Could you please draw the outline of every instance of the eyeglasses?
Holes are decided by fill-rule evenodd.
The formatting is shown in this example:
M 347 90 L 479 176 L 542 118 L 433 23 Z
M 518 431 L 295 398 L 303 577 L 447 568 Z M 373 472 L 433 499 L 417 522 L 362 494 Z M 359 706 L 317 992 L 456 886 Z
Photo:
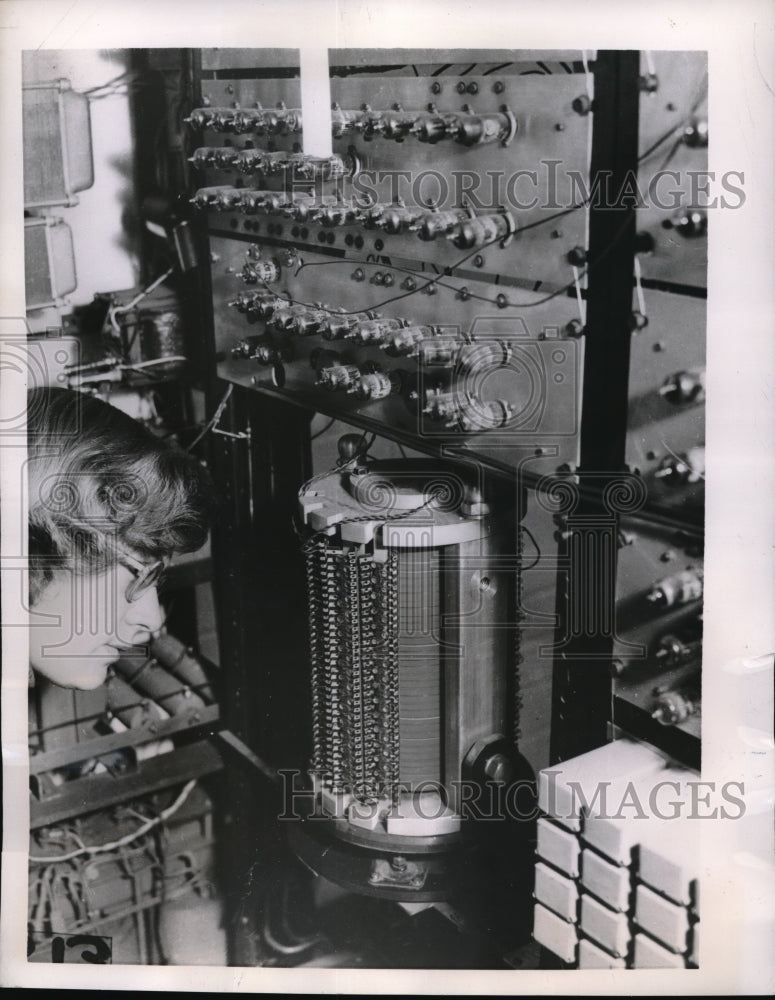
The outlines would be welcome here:
M 135 577 L 126 587 L 125 596 L 129 603 L 136 601 L 144 592 L 159 584 L 167 565 L 167 559 L 157 560 L 151 563 L 145 563 L 138 559 L 131 553 L 121 546 L 117 546 L 117 552 L 118 562 L 133 573 Z

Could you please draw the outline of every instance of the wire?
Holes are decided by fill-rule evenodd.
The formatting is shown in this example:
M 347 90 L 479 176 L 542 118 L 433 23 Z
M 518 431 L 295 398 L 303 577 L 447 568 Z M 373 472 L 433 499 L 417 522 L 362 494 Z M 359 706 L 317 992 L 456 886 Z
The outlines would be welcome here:
M 540 561 L 542 553 L 538 544 L 532 532 L 525 526 L 521 525 L 521 530 L 526 534 L 527 534 L 536 551 L 536 554 L 532 562 L 527 566 L 521 568 L 525 571 L 532 569 Z
M 310 441 L 317 439 L 329 430 L 332 425 L 336 422 L 336 418 L 331 418 L 322 429 L 318 431 L 310 437 Z
M 120 329 L 116 320 L 116 316 L 120 313 L 126 312 L 130 310 L 171 275 L 173 274 L 174 268 L 170 267 L 166 272 L 156 279 L 146 288 L 135 296 L 128 304 L 121 306 L 115 306 L 110 309 L 108 313 L 108 319 L 116 334 L 120 334 Z
M 184 787 L 172 805 L 163 810 L 156 818 L 149 820 L 134 831 L 115 841 L 109 843 L 84 847 L 61 856 L 29 857 L 29 863 L 44 864 L 67 861 L 85 854 L 91 855 L 121 848 L 147 833 L 151 829 L 171 816 L 181 807 L 196 784 L 196 780 L 192 779 Z
M 218 422 L 233 391 L 233 384 L 230 383 L 213 416 L 200 433 L 189 445 L 186 450 L 191 451 L 206 435 Z

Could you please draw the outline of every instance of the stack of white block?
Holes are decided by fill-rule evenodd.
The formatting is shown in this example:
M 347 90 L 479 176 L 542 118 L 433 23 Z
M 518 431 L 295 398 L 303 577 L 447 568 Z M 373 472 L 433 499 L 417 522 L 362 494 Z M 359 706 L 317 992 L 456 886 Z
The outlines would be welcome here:
M 581 968 L 665 968 L 698 965 L 699 916 L 698 909 L 696 826 L 687 815 L 687 784 L 698 777 L 693 772 L 671 765 L 650 746 L 624 738 L 539 773 L 539 808 L 534 921 L 534 938 L 564 962 Z

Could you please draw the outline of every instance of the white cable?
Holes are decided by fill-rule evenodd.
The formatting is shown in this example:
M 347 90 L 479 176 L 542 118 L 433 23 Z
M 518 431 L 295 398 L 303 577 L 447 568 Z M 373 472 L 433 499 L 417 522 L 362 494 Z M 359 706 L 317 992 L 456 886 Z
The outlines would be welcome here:
M 640 261 L 637 254 L 634 259 L 634 269 L 636 284 L 636 294 L 638 299 L 639 311 L 644 318 L 647 316 L 646 308 L 641 281 L 641 270 Z
M 130 310 L 143 298 L 149 294 L 173 273 L 174 268 L 170 267 L 168 270 L 132 299 L 128 304 L 121 306 L 115 306 L 110 309 L 108 315 L 111 325 L 116 333 L 121 333 L 116 319 L 116 315 Z
M 575 265 L 572 265 L 573 274 L 580 319 L 582 326 L 586 326 L 586 302 L 583 298 L 580 282 L 580 273 L 578 269 Z
M 85 847 L 60 856 L 54 856 L 38 857 L 30 856 L 28 860 L 32 863 L 50 863 L 67 861 L 84 854 L 90 855 L 104 852 L 118 848 L 130 843 L 146 833 L 155 826 L 167 819 L 181 807 L 195 785 L 197 780 L 192 779 L 184 787 L 176 800 L 156 817 L 148 821 L 136 830 L 115 841 L 105 844 Z

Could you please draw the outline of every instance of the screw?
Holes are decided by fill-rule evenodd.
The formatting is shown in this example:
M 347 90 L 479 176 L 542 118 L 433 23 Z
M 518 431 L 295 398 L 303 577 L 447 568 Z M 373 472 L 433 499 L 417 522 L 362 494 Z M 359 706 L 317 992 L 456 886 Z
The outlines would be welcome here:
M 656 341 L 653 345 L 652 350 L 656 353 L 660 353 L 665 350 L 665 346 L 663 341 Z
M 479 268 L 483 267 L 484 263 L 484 259 L 481 254 L 477 254 L 474 258 L 473 263 L 475 267 Z
M 508 302 L 507 297 L 501 293 L 496 296 L 496 304 L 498 308 L 502 309 L 508 307 Z
M 478 93 L 479 89 L 478 83 L 475 81 L 471 81 L 466 88 L 468 93 L 473 95 Z
M 233 85 L 229 84 L 226 88 L 227 93 L 232 94 L 234 93 L 234 89 Z
M 396 871 L 406 871 L 407 867 L 407 861 L 405 857 L 401 855 L 394 855 L 390 862 L 391 867 Z
M 438 81 L 434 81 L 431 85 L 431 91 L 433 94 L 437 94 L 441 93 L 442 89 L 442 85 Z
M 673 561 L 676 557 L 676 553 L 672 550 L 667 550 L 662 552 L 660 556 L 660 562 L 668 562 Z
M 465 93 L 467 88 L 465 82 L 461 80 L 457 83 L 456 87 L 457 93 L 461 94 Z
M 572 109 L 578 114 L 585 117 L 591 111 L 591 102 L 587 94 L 582 94 L 575 98 L 572 103 Z
M 496 94 L 500 94 L 504 91 L 505 87 L 504 83 L 501 81 L 496 81 L 493 85 L 493 92 Z
M 557 122 L 554 127 L 555 131 L 560 132 L 564 131 L 565 129 L 565 124 L 560 122 Z

